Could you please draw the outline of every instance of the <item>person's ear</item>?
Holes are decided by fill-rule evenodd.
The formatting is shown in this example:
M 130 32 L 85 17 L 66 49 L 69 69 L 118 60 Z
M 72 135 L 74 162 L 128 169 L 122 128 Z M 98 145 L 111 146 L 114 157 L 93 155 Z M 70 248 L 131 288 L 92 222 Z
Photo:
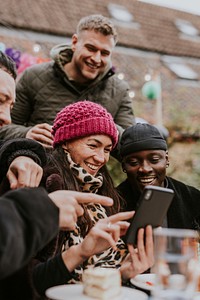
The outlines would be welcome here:
M 77 34 L 73 34 L 72 39 L 72 43 L 71 48 L 73 52 L 75 51 L 77 42 L 78 42 L 78 38 Z
M 122 169 L 124 173 L 128 173 L 127 172 L 125 168 L 123 161 L 122 164 Z
M 62 146 L 63 149 L 68 151 L 68 147 L 67 142 L 65 143 L 63 143 Z

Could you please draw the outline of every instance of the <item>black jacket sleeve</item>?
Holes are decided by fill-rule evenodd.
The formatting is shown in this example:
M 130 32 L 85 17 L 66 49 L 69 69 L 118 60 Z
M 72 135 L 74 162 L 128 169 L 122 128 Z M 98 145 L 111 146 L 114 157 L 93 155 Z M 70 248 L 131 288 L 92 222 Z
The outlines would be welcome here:
M 26 265 L 32 257 L 57 235 L 59 228 L 58 229 L 59 210 L 51 200 L 46 192 L 43 188 L 25 188 L 9 192 L 0 198 L 0 279 L 4 278 Z
M 43 295 L 44 295 L 46 290 L 51 287 L 53 286 L 65 284 L 73 277 L 73 272 L 71 273 L 69 272 L 62 259 L 61 252 L 57 255 L 50 259 L 45 262 L 40 263 L 33 268 L 33 280 L 34 286 L 38 294 Z
M 0 172 L 0 182 L 2 181 L 3 177 L 5 177 L 9 167 L 12 162 L 16 157 L 21 156 L 27 156 L 31 158 L 38 164 L 42 167 L 45 165 L 46 161 L 46 152 L 42 145 L 35 141 L 31 139 L 23 138 L 18 138 L 20 139 L 16 139 L 5 141 L 6 142 L 1 141 L 0 144 L 0 167 L 1 165 Z

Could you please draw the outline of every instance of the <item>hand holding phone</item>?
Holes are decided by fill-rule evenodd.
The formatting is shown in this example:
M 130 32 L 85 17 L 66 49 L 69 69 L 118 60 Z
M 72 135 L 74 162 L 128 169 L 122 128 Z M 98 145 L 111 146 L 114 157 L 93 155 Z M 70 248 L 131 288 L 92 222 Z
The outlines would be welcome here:
M 174 196 L 174 191 L 171 189 L 155 186 L 146 186 L 144 189 L 139 202 L 139 206 L 134 215 L 126 235 L 126 242 L 135 246 L 137 245 L 137 233 L 139 228 L 144 228 L 148 225 L 150 225 L 154 228 L 162 225 L 167 212 L 170 205 Z

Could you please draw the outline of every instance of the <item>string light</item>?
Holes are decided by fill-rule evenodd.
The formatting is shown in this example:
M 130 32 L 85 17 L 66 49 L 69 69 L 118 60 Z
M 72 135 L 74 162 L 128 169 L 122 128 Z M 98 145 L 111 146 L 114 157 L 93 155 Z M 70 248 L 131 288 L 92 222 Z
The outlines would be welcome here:
M 135 96 L 135 92 L 133 91 L 129 91 L 129 96 L 130 98 L 134 98 Z
M 41 46 L 38 44 L 34 44 L 33 46 L 33 50 L 36 54 L 37 53 L 41 50 Z
M 118 76 L 119 79 L 122 80 L 124 79 L 124 73 L 119 73 Z
M 151 75 L 147 73 L 144 77 L 145 81 L 150 81 L 151 79 Z

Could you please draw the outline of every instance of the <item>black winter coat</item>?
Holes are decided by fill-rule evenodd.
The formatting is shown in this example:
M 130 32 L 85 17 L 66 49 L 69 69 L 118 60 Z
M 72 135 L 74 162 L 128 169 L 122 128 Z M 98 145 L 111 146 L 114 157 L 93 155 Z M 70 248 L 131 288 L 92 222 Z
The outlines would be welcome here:
M 53 203 L 48 196 L 47 192 L 42 188 L 27 188 L 25 189 L 20 189 L 6 193 L 0 197 L 0 299 L 3 300 L 26 300 L 33 299 L 33 292 L 31 280 L 29 279 L 28 265 L 32 257 L 57 235 L 59 230 L 58 226 L 59 210 Z M 42 146 L 36 142 L 28 139 L 17 139 L 4 142 L 0 142 L 1 146 L 0 153 L 0 182 L 5 176 L 9 166 L 14 159 L 19 156 L 28 156 L 35 160 L 42 167 L 46 161 L 46 155 Z

